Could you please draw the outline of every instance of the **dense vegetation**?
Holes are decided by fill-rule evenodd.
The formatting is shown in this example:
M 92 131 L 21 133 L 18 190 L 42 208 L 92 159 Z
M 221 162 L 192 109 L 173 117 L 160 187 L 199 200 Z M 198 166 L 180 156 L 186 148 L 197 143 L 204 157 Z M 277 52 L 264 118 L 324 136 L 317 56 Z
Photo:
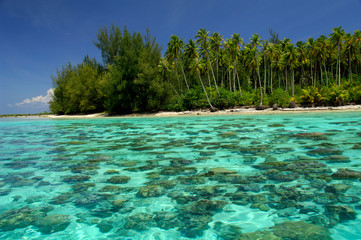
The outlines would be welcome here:
M 294 44 L 287 38 L 280 40 L 277 34 L 270 30 L 271 39 L 263 41 L 258 34 L 254 34 L 246 45 L 239 34 L 233 34 L 230 39 L 225 39 L 218 33 L 210 33 L 204 29 L 200 29 L 195 36 L 186 43 L 176 35 L 171 36 L 164 57 L 162 57 L 161 48 L 148 31 L 143 37 L 141 33 L 130 33 L 125 26 L 123 31 L 114 25 L 109 29 L 105 27 L 100 29 L 94 43 L 102 53 L 102 64 L 86 56 L 81 64 L 74 66 L 70 64 L 62 67 L 53 78 L 54 95 L 49 107 L 52 112 L 58 114 L 88 113 L 105 111 L 112 114 L 139 111 L 172 110 L 187 110 L 208 107 L 213 110 L 245 105 L 277 105 L 283 107 L 288 106 L 291 101 L 304 106 L 339 105 L 361 103 L 361 32 L 347 33 L 340 27 L 334 28 L 329 36 L 321 36 L 316 39 L 310 38 L 305 42 L 300 41 Z

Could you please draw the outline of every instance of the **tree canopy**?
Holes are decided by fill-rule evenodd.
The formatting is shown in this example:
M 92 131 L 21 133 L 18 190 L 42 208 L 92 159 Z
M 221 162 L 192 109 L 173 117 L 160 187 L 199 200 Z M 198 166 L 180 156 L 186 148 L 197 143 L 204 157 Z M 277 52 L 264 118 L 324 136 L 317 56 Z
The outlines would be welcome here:
M 171 36 L 163 58 L 161 48 L 148 30 L 144 35 L 138 32 L 130 33 L 126 27 L 122 30 L 114 25 L 100 28 L 94 45 L 101 51 L 102 64 L 86 56 L 81 64 L 75 65 L 68 64 L 57 70 L 56 75 L 52 77 L 55 90 L 50 106 L 51 111 L 58 114 L 88 113 L 105 111 L 112 114 L 126 113 L 138 111 L 175 110 L 186 110 L 209 107 L 213 110 L 245 105 L 271 105 L 276 103 L 280 106 L 288 106 L 290 101 L 305 105 L 337 105 L 361 102 L 360 72 L 361 68 L 361 32 L 346 33 L 342 27 L 335 27 L 328 36 L 322 35 L 316 39 L 310 38 L 304 42 L 300 41 L 295 44 L 288 38 L 281 39 L 271 28 L 269 40 L 265 40 L 256 33 L 246 42 L 240 34 L 234 33 L 228 40 L 219 33 L 213 33 L 201 28 L 195 35 L 194 39 L 185 40 L 176 35 Z

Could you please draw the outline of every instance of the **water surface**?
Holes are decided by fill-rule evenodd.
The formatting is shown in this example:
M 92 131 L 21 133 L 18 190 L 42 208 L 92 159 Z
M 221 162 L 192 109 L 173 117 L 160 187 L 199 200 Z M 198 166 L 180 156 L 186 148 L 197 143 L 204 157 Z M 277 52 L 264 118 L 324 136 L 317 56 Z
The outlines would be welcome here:
M 36 118 L 17 119 L 0 119 L 0 239 L 251 239 L 257 234 L 263 235 L 270 234 L 280 237 L 279 228 L 286 227 L 290 232 L 299 227 L 325 231 L 334 239 L 361 239 L 360 202 L 361 183 L 357 174 L 361 171 L 361 112 L 344 112 L 340 113 L 303 113 L 271 115 L 243 115 L 131 118 L 119 118 L 60 120 Z M 340 168 L 356 171 L 353 176 L 340 177 Z

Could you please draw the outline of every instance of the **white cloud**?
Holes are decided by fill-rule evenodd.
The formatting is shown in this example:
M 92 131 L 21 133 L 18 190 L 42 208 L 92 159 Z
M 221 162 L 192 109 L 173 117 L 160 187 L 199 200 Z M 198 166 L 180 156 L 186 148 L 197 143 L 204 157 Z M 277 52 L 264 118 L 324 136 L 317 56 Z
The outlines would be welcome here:
M 34 97 L 30 99 L 30 98 L 23 100 L 22 102 L 14 104 L 17 106 L 21 106 L 27 104 L 48 104 L 51 99 L 52 99 L 53 93 L 54 88 L 50 88 L 47 92 L 47 95 L 45 96 L 42 95 Z

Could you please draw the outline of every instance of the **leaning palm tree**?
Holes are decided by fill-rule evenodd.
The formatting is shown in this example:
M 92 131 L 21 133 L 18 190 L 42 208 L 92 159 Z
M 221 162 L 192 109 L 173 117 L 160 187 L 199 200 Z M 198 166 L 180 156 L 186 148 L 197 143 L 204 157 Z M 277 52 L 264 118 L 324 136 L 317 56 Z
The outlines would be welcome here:
M 169 80 L 167 76 L 170 71 L 169 68 L 169 64 L 167 60 L 163 58 L 159 61 L 158 70 L 160 74 L 163 78 L 165 80 L 169 83 L 171 87 L 178 96 L 180 96 L 178 92 L 173 85 Z
M 333 29 L 333 33 L 330 34 L 331 40 L 335 47 L 336 45 L 337 47 L 337 59 L 336 72 L 338 72 L 338 84 L 340 87 L 341 77 L 341 68 L 340 55 L 340 51 L 343 40 L 343 39 L 345 35 L 344 29 L 343 30 L 341 26 Z M 336 83 L 337 81 L 337 74 L 336 76 Z
M 211 71 L 214 82 L 218 95 L 220 95 L 218 88 L 216 79 L 214 73 L 213 68 L 210 61 L 210 56 L 208 44 L 209 35 L 208 37 L 209 32 L 207 31 L 204 28 L 199 30 L 198 31 L 195 37 L 197 39 L 196 42 L 199 45 L 202 52 L 205 56 L 209 67 Z

